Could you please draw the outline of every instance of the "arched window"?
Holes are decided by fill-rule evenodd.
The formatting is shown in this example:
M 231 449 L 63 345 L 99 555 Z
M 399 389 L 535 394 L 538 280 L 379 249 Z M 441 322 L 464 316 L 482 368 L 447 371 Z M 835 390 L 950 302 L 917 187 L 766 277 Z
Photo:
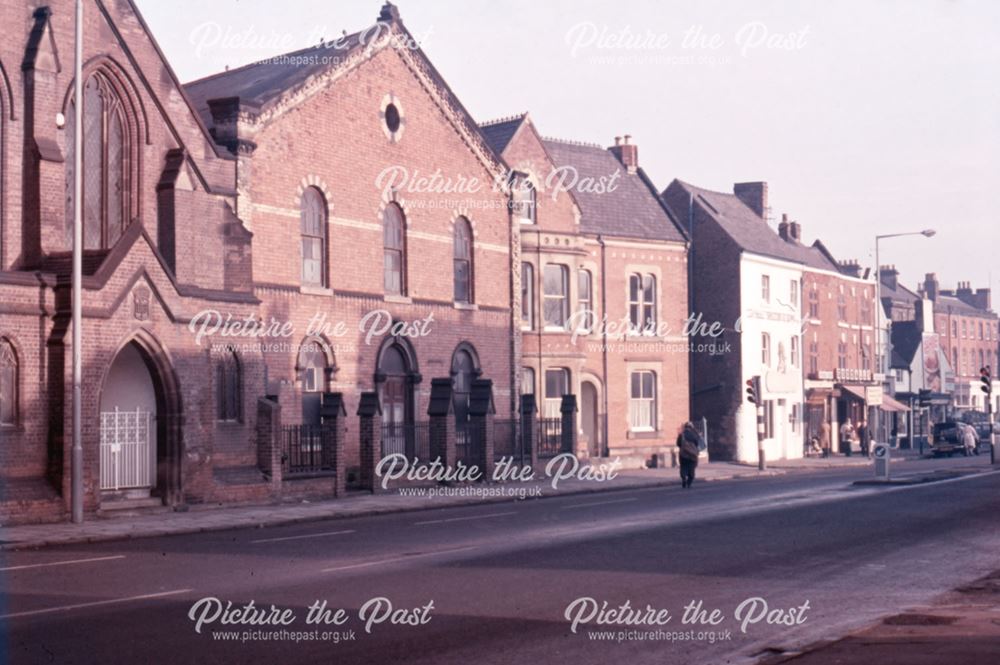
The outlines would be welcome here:
M 302 268 L 302 284 L 321 287 L 327 285 L 327 204 L 321 192 L 316 187 L 308 187 L 303 194 L 301 204 Z
M 465 422 L 468 418 L 469 401 L 471 392 L 471 383 L 478 374 L 476 361 L 471 352 L 464 348 L 460 348 L 455 351 L 452 360 L 451 372 L 453 379 L 453 398 L 456 421 L 460 423 Z
M 0 338 L 0 426 L 14 426 L 17 422 L 18 397 L 18 360 L 13 346 L 8 340 Z
M 391 204 L 386 207 L 383 220 L 384 228 L 384 288 L 386 294 L 399 295 L 406 295 L 406 260 L 405 219 L 402 211 L 397 204 Z
M 217 392 L 217 420 L 222 421 L 239 421 L 241 417 L 242 400 L 241 395 L 241 370 L 239 361 L 234 349 L 228 349 L 217 359 L 216 366 Z
M 526 177 L 513 182 L 512 203 L 514 210 L 514 216 L 523 224 L 535 224 L 537 220 L 536 213 L 537 193 L 532 183 Z
M 461 303 L 473 303 L 474 266 L 473 261 L 473 240 L 471 226 L 467 218 L 461 217 L 455 222 L 454 237 L 454 254 L 453 258 L 454 272 L 454 301 Z
M 127 135 L 122 103 L 107 78 L 101 74 L 94 74 L 84 83 L 83 132 L 83 165 L 82 188 L 83 245 L 85 249 L 104 249 L 113 246 L 121 236 L 127 221 L 126 179 Z M 66 184 L 68 245 L 72 245 L 72 226 L 74 215 L 74 165 L 75 133 L 73 101 L 70 105 L 67 123 L 67 137 Z
M 297 364 L 302 393 L 301 400 L 303 424 L 321 424 L 321 404 L 322 394 L 327 388 L 328 361 L 325 351 L 325 345 L 320 339 L 308 339 L 300 347 Z

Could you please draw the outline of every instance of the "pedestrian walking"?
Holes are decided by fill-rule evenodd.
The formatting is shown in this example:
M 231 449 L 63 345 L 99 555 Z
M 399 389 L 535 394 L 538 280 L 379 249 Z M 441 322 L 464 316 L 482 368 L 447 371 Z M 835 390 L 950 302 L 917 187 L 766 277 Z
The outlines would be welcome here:
M 857 430 L 857 435 L 859 442 L 862 456 L 870 457 L 870 431 L 866 421 L 862 419 L 859 423 Z
M 677 438 L 678 453 L 680 468 L 680 474 L 683 488 L 690 488 L 695 478 L 695 470 L 698 463 L 701 437 L 691 422 L 686 422 L 682 427 Z
M 819 442 L 822 450 L 822 456 L 825 458 L 829 458 L 831 451 L 831 428 L 830 423 L 824 420 L 820 426 Z
M 967 424 L 962 423 L 958 423 L 960 430 L 961 439 L 964 449 L 964 453 L 967 457 L 978 451 L 977 450 L 977 436 L 973 427 Z

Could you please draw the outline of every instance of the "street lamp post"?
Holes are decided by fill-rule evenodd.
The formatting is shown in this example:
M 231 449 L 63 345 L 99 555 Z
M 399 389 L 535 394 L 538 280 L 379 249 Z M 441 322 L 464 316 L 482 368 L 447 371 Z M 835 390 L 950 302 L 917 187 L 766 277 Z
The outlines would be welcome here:
M 936 234 L 935 229 L 927 229 L 920 231 L 878 235 L 875 238 L 875 275 L 876 279 L 875 298 L 875 360 L 876 374 L 881 373 L 883 369 L 882 346 L 882 335 L 883 331 L 881 319 L 881 268 L 879 246 L 880 241 L 889 238 L 920 235 L 929 238 Z M 912 427 L 908 432 L 911 448 L 913 444 Z M 883 387 L 886 382 L 883 377 Z

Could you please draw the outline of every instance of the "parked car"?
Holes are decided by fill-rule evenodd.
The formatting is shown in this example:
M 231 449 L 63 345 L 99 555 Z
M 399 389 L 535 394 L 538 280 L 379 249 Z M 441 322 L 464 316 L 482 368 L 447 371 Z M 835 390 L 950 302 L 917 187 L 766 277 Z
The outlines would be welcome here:
M 965 454 L 965 449 L 962 440 L 962 433 L 957 422 L 951 421 L 936 423 L 933 426 L 930 444 L 932 453 L 936 456 L 951 455 L 958 453 Z

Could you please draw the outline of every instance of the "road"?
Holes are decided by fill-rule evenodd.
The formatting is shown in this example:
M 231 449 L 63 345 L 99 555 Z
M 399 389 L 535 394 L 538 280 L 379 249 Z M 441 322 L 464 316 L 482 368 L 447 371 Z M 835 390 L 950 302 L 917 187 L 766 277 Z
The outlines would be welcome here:
M 1000 567 L 1000 474 L 988 472 L 936 483 L 898 488 L 855 487 L 850 481 L 871 476 L 871 469 L 857 468 L 698 484 L 688 491 L 677 486 L 482 505 L 268 528 L 79 545 L 5 553 L 0 560 L 0 652 L 8 663 L 612 663 L 686 664 L 751 662 L 767 649 L 788 650 L 821 638 L 831 638 Z M 246 631 L 278 631 L 282 625 L 222 625 L 206 600 L 200 634 L 188 613 L 203 597 L 292 611 L 298 639 L 240 641 Z M 608 626 L 581 621 L 574 634 L 565 609 L 581 598 L 670 612 L 666 625 Z M 764 598 L 772 617 L 794 624 L 749 623 L 744 634 L 733 612 L 743 599 Z M 935 468 L 988 468 L 987 458 L 911 461 L 896 467 L 907 474 Z M 346 623 L 315 626 L 304 623 L 309 606 L 325 599 L 328 609 L 343 608 Z M 682 624 L 684 606 L 699 599 L 706 610 L 719 609 L 723 618 L 717 626 Z M 391 614 L 378 605 L 368 633 L 358 610 L 377 597 L 392 602 Z M 619 631 L 657 631 L 654 639 L 620 639 Z

